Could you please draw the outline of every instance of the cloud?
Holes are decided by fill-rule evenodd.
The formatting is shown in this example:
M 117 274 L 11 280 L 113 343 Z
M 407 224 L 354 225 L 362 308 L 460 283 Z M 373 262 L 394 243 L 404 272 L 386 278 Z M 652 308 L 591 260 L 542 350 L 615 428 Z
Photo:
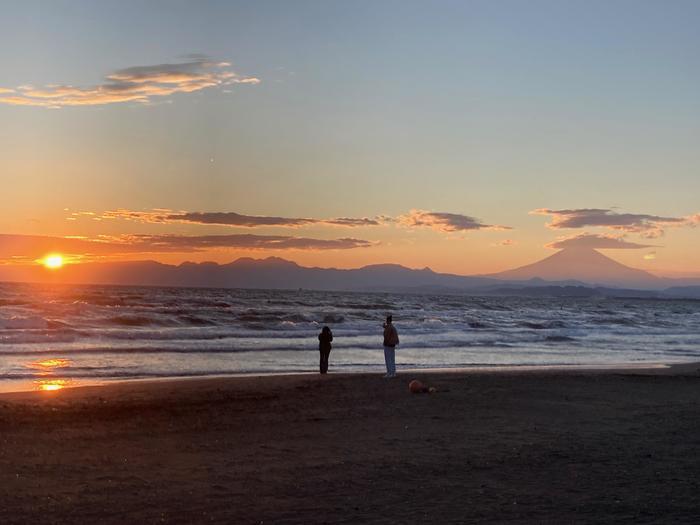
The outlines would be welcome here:
M 188 212 L 179 214 L 170 214 L 165 217 L 165 222 L 181 222 L 201 224 L 208 224 L 245 227 L 274 226 L 302 226 L 319 222 L 313 219 L 301 218 L 290 218 L 270 216 L 254 216 L 244 215 L 233 212 Z
M 161 97 L 179 93 L 190 93 L 213 87 L 237 84 L 256 84 L 260 82 L 258 78 L 240 76 L 231 69 L 231 64 L 227 62 L 214 62 L 204 57 L 195 57 L 186 62 L 133 67 L 117 70 L 107 76 L 102 84 L 90 87 L 80 87 L 52 84 L 41 88 L 25 85 L 14 89 L 0 88 L 0 102 L 5 104 L 59 108 L 69 106 L 89 106 L 128 102 L 132 101 L 148 103 L 155 97 Z
M 322 223 L 328 225 L 347 227 L 376 226 L 381 225 L 384 221 L 380 218 L 352 218 L 342 217 L 340 218 L 328 219 L 320 221 Z
M 375 226 L 382 224 L 381 218 L 349 218 L 345 217 L 328 219 L 308 218 L 295 218 L 272 216 L 257 216 L 240 214 L 235 212 L 177 212 L 165 209 L 157 209 L 149 211 L 137 211 L 122 209 L 103 212 L 99 217 L 103 219 L 120 219 L 148 223 L 183 223 L 209 225 L 217 225 L 252 228 L 269 226 L 284 227 L 298 227 L 312 225 L 324 225 L 348 227 Z M 76 218 L 93 214 L 89 212 L 73 212 L 70 217 Z
M 124 220 L 145 223 L 163 223 L 172 222 L 167 219 L 173 212 L 172 210 L 159 208 L 148 211 L 138 211 L 125 209 L 121 209 L 105 211 L 99 214 L 87 211 L 72 212 L 70 217 L 77 218 L 84 216 L 97 216 L 102 219 L 107 220 Z
M 478 230 L 484 229 L 497 230 L 504 230 L 511 229 L 510 227 L 485 224 L 478 219 L 465 215 L 452 213 L 438 212 L 432 212 L 414 209 L 407 214 L 398 217 L 397 221 L 400 225 L 411 228 L 418 227 L 429 227 L 435 230 L 445 232 L 452 232 Z
M 643 257 L 644 260 L 652 260 L 656 259 L 656 252 L 652 252 L 645 254 Z
M 121 236 L 117 239 L 143 251 L 172 251 L 176 252 L 185 251 L 200 251 L 208 249 L 226 248 L 231 249 L 276 250 L 340 250 L 373 246 L 374 242 L 352 238 L 328 239 L 309 238 L 292 236 L 257 235 L 252 234 L 235 234 L 227 235 L 186 236 L 180 235 L 139 235 Z
M 72 220 L 87 216 L 96 219 L 117 219 L 156 224 L 181 223 L 249 228 L 264 227 L 300 227 L 316 225 L 346 227 L 350 228 L 396 224 L 406 227 L 430 227 L 436 230 L 446 232 L 454 232 L 485 229 L 494 230 L 508 230 L 512 228 L 504 226 L 485 224 L 478 219 L 465 215 L 449 213 L 430 212 L 422 210 L 412 210 L 407 214 L 394 217 L 379 215 L 372 218 L 364 217 L 355 218 L 351 217 L 323 218 L 246 215 L 234 212 L 199 212 L 177 211 L 166 209 L 155 209 L 148 211 L 139 211 L 124 209 L 118 209 L 104 212 L 98 215 L 91 212 L 73 212 L 68 219 Z
M 627 241 L 618 236 L 583 233 L 574 236 L 564 237 L 545 245 L 545 247 L 554 249 L 575 248 L 600 249 L 643 249 L 657 246 L 653 245 L 641 244 Z
M 103 236 L 93 239 L 81 237 L 57 237 L 29 235 L 0 234 L 0 260 L 21 260 L 30 261 L 54 252 L 80 257 L 123 255 L 139 253 L 180 253 L 205 251 L 211 249 L 284 250 L 342 250 L 374 246 L 376 242 L 352 238 L 323 239 L 289 236 L 255 235 L 250 234 L 193 236 L 177 235 L 135 235 Z
M 631 233 L 637 233 L 647 238 L 655 238 L 664 235 L 664 228 L 671 227 L 696 227 L 700 222 L 700 213 L 683 217 L 668 217 L 644 214 L 618 213 L 609 209 L 568 209 L 556 210 L 541 208 L 529 212 L 533 215 L 546 215 L 551 216 L 551 222 L 546 225 L 552 229 L 571 229 L 589 227 L 601 227 Z

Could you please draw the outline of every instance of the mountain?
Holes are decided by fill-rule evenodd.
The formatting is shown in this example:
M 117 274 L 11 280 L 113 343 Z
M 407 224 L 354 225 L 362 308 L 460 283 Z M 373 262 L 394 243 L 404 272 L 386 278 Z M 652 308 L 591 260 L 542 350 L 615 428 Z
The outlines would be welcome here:
M 620 287 L 647 288 L 659 288 L 667 286 L 666 281 L 648 272 L 626 266 L 590 248 L 565 248 L 538 262 L 495 274 L 488 275 L 487 277 L 503 280 L 512 280 L 519 281 L 537 278 L 549 281 L 557 281 L 574 280 L 592 284 Z
M 417 270 L 393 264 L 378 264 L 355 269 L 315 268 L 303 267 L 293 262 L 278 258 L 272 257 L 261 260 L 242 258 L 227 264 L 186 262 L 176 266 L 151 261 L 108 263 L 92 263 L 68 265 L 57 271 L 51 271 L 39 266 L 18 268 L 0 267 L 0 281 L 57 282 L 80 284 L 102 284 L 201 287 L 280 289 L 303 288 L 321 290 L 383 290 L 410 291 L 434 289 L 460 291 L 499 283 L 494 279 L 437 273 L 428 268 Z

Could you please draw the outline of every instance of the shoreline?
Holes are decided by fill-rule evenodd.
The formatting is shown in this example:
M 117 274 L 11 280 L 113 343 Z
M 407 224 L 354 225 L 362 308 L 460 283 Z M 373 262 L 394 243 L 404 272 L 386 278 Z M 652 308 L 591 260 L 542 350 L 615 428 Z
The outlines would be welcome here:
M 396 380 L 410 380 L 415 377 L 448 375 L 457 376 L 467 376 L 485 374 L 528 374 L 533 375 L 584 374 L 691 375 L 700 373 L 700 362 L 662 363 L 658 362 L 636 363 L 553 365 L 477 365 L 470 367 L 398 368 Z M 37 386 L 36 382 L 51 381 L 62 381 L 61 377 L 53 378 L 46 377 L 19 381 L 16 389 L 4 389 L 0 383 L 0 400 L 31 393 L 40 396 L 56 396 L 64 392 L 78 392 L 84 389 L 104 389 L 128 387 L 130 385 L 176 385 L 182 383 L 192 384 L 216 381 L 235 381 L 239 379 L 272 378 L 305 378 L 322 377 L 318 372 L 295 371 L 297 372 L 256 372 L 233 374 L 221 374 L 123 379 L 110 379 L 82 382 L 75 384 L 58 384 L 57 388 L 42 388 L 43 382 Z M 370 372 L 333 372 L 331 369 L 324 379 L 361 377 L 370 378 L 382 378 L 384 371 Z
M 226 374 L 212 374 L 159 377 L 152 377 L 121 379 L 106 379 L 98 380 L 82 379 L 75 380 L 71 378 L 44 376 L 23 380 L 8 380 L 0 381 L 0 401 L 7 395 L 36 393 L 46 395 L 88 388 L 109 388 L 121 385 L 151 383 L 159 384 L 164 383 L 191 382 L 213 380 L 233 380 L 239 378 L 290 377 L 312 377 L 321 375 L 316 371 L 295 371 L 291 372 L 249 372 Z M 700 370 L 700 362 L 666 363 L 656 362 L 632 363 L 549 365 L 477 365 L 465 367 L 447 367 L 401 368 L 397 370 L 399 378 L 409 375 L 440 374 L 497 374 L 520 373 L 540 374 L 573 373 L 637 373 L 675 375 Z M 331 368 L 327 377 L 359 376 L 376 377 L 384 375 L 384 371 L 370 372 L 334 372 Z

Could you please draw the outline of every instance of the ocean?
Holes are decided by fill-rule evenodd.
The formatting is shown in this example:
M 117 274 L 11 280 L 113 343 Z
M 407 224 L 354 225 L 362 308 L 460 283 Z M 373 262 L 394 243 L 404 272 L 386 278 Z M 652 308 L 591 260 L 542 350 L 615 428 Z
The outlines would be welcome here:
M 330 372 L 383 372 L 382 324 L 386 315 L 392 313 L 401 338 L 396 357 L 399 369 L 523 366 L 609 365 L 700 361 L 700 300 L 483 297 L 455 295 L 222 289 L 46 285 L 0 283 L 0 391 L 59 388 L 117 380 L 241 374 L 315 372 L 318 368 L 318 332 L 326 324 L 334 333 Z

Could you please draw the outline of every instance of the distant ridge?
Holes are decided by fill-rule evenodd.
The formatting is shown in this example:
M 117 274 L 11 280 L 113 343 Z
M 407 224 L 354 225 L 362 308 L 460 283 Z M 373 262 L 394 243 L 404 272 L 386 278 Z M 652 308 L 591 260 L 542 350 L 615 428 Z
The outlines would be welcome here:
M 264 259 L 241 258 L 228 264 L 186 262 L 176 266 L 150 261 L 75 264 L 64 266 L 59 272 L 53 273 L 39 266 L 20 268 L 0 267 L 0 280 L 12 281 L 41 282 L 51 281 L 52 277 L 60 277 L 60 281 L 78 284 L 101 284 L 206 287 L 275 289 L 358 290 L 405 290 L 419 287 L 460 290 L 499 283 L 494 279 L 437 273 L 428 268 L 414 270 L 397 264 L 375 264 L 356 269 L 315 268 L 303 267 L 294 262 L 275 257 Z

